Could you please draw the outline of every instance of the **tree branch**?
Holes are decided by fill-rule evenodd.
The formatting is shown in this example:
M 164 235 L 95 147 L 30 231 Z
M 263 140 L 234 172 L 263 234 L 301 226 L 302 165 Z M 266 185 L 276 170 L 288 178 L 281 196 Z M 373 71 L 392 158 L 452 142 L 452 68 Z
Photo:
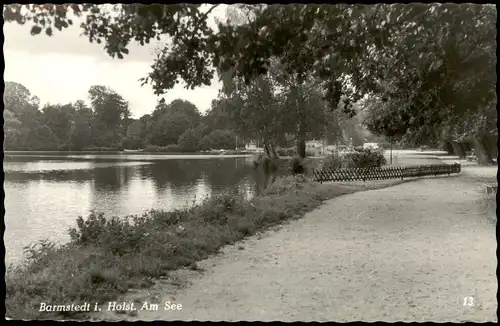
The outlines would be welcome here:
M 205 21 L 208 16 L 214 9 L 220 5 L 221 4 L 218 4 L 214 5 L 201 16 L 200 19 L 194 27 L 193 33 L 197 30 L 200 24 L 204 21 Z

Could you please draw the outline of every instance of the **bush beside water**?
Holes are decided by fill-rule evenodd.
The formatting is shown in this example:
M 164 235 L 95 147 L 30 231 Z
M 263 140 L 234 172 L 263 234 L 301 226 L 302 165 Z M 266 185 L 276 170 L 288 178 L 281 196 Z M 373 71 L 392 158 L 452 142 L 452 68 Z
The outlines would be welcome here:
M 323 161 L 322 168 L 327 169 L 352 168 L 380 167 L 386 164 L 386 160 L 384 154 L 384 149 L 379 149 L 363 148 L 357 147 L 359 148 L 354 148 L 354 151 L 346 153 L 342 155 L 338 155 L 333 154 L 326 157 Z
M 262 169 L 266 173 L 275 173 L 281 175 L 296 175 L 301 174 L 310 175 L 314 169 L 318 168 L 321 161 L 317 159 L 307 158 L 302 158 L 295 156 L 290 159 L 284 159 L 269 157 L 264 154 L 260 154 L 254 158 L 253 163 L 254 168 L 258 169 Z
M 248 200 L 231 193 L 223 194 L 206 200 L 201 204 L 188 209 L 167 212 L 152 210 L 140 216 L 131 216 L 124 218 L 107 218 L 101 213 L 92 212 L 87 219 L 79 217 L 75 228 L 70 229 L 70 242 L 62 246 L 55 246 L 46 241 L 27 249 L 28 256 L 22 265 L 9 267 L 6 274 L 7 294 L 6 304 L 7 316 L 17 319 L 61 318 L 70 316 L 63 312 L 39 312 L 39 302 L 63 303 L 68 302 L 103 302 L 115 299 L 132 287 L 146 287 L 152 284 L 152 278 L 163 276 L 170 270 L 190 266 L 216 252 L 224 245 L 233 243 L 266 227 L 293 218 L 297 218 L 321 204 L 324 200 L 363 189 L 357 186 L 323 185 L 312 182 L 302 174 L 278 179 L 265 191 L 265 195 Z
M 256 168 L 261 168 L 267 173 L 271 172 L 275 172 L 280 169 L 282 162 L 283 161 L 278 158 L 276 158 L 270 157 L 264 154 L 260 153 L 253 159 L 253 167 Z
M 290 172 L 292 175 L 303 174 L 307 171 L 306 170 L 304 159 L 301 158 L 296 156 L 297 157 L 293 157 L 289 163 L 289 168 Z

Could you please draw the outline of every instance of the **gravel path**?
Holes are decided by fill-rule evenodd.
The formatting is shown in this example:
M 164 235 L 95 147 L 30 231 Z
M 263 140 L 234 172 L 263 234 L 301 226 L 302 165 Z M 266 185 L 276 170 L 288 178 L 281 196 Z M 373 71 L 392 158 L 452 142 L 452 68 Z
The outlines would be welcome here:
M 136 299 L 136 307 L 140 309 L 142 302 L 159 303 L 159 311 L 139 311 L 136 316 L 120 315 L 104 310 L 97 319 L 159 320 L 266 321 L 387 321 L 480 322 L 497 321 L 496 312 L 497 307 L 496 248 L 495 227 L 484 215 L 477 203 L 483 191 L 480 185 L 468 182 L 462 177 L 439 177 L 418 180 L 383 189 L 360 192 L 333 199 L 301 219 L 285 225 L 281 228 L 225 248 L 221 254 L 199 263 L 205 272 L 178 271 L 166 282 L 159 282 L 154 288 L 127 295 L 124 301 Z M 183 305 L 180 311 L 167 311 L 163 309 L 166 301 Z M 472 306 L 464 306 L 464 297 L 473 297 Z M 176 282 L 185 283 L 181 288 L 171 285 Z

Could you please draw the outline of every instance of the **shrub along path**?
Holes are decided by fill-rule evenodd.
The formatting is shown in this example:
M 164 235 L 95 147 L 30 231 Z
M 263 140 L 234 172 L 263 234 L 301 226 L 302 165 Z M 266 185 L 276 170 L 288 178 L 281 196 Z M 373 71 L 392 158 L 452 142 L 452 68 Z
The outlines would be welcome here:
M 332 199 L 303 218 L 284 225 L 281 229 L 256 236 L 224 249 L 222 254 L 205 260 L 197 264 L 206 271 L 179 271 L 171 275 L 169 281 L 160 282 L 153 288 L 127 294 L 123 301 L 136 301 L 135 306 L 139 309 L 144 302 L 159 304 L 159 311 L 138 311 L 131 316 L 103 310 L 96 318 L 101 319 L 155 320 L 207 320 L 228 321 L 249 320 L 272 321 L 394 321 L 475 322 L 496 321 L 497 300 L 496 257 L 495 229 L 478 203 L 483 189 L 459 176 L 417 179 L 393 187 L 355 193 Z M 181 311 L 164 311 L 166 301 L 182 305 Z M 186 285 L 179 288 L 174 283 Z

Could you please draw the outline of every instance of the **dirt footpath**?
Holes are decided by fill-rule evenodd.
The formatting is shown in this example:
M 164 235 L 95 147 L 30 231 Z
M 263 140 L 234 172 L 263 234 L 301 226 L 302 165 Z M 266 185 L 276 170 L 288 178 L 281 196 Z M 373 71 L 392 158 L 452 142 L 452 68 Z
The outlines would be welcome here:
M 271 231 L 261 237 L 255 236 L 236 245 L 225 248 L 222 254 L 199 263 L 205 272 L 179 271 L 175 282 L 189 282 L 170 296 L 174 288 L 166 283 L 160 283 L 152 289 L 129 294 L 123 301 L 137 299 L 135 306 L 139 309 L 143 303 L 159 303 L 159 311 L 138 311 L 136 317 L 103 311 L 97 319 L 159 320 L 264 321 L 388 321 L 480 322 L 497 321 L 496 312 L 497 307 L 496 248 L 495 227 L 484 215 L 477 203 L 483 190 L 479 184 L 464 181 L 463 177 L 438 177 L 418 180 L 383 189 L 360 192 L 332 199 L 300 220 L 285 225 L 278 231 Z M 180 311 L 164 311 L 166 301 L 183 305 Z

